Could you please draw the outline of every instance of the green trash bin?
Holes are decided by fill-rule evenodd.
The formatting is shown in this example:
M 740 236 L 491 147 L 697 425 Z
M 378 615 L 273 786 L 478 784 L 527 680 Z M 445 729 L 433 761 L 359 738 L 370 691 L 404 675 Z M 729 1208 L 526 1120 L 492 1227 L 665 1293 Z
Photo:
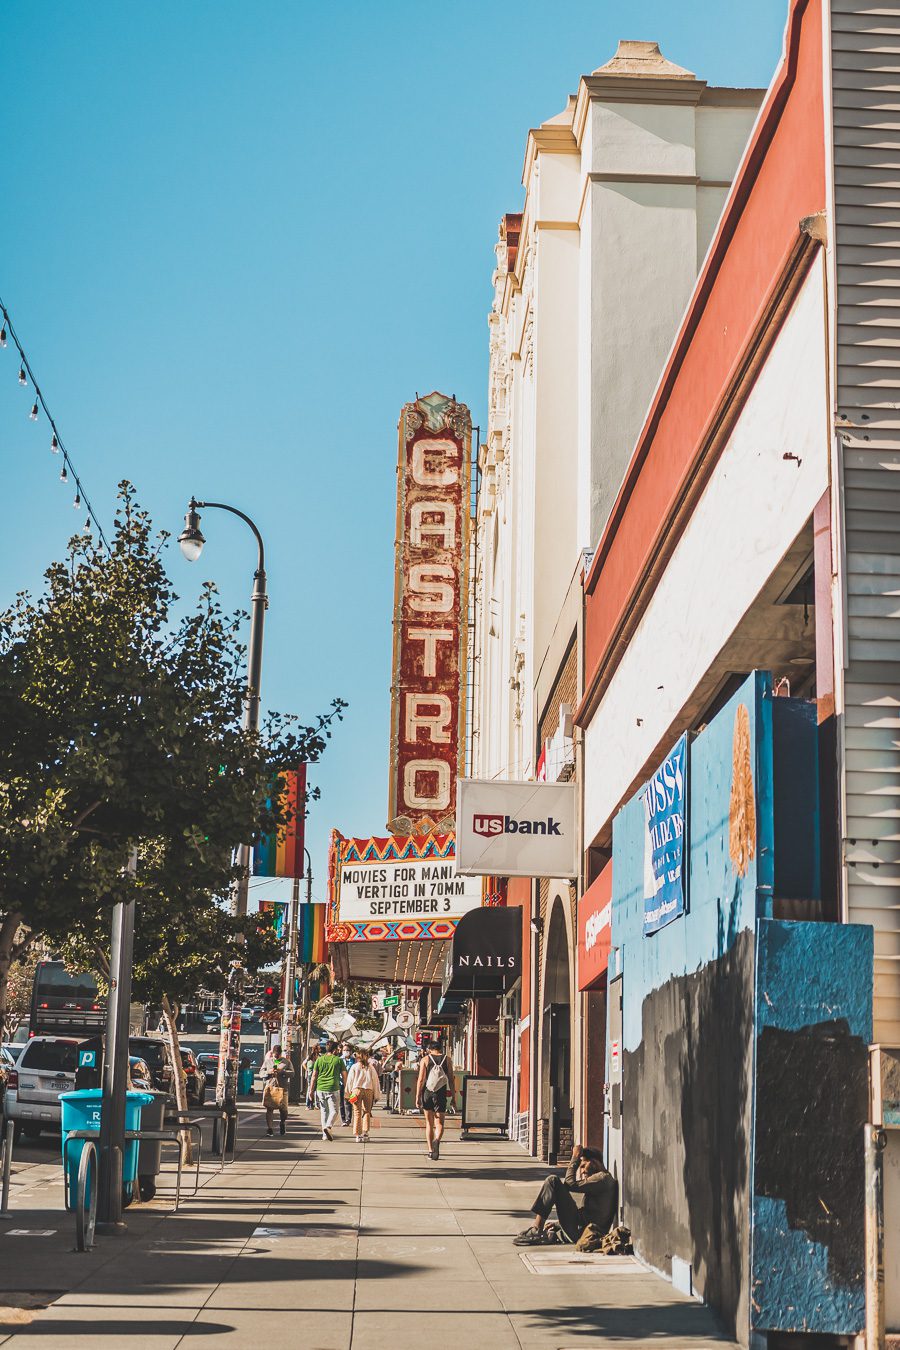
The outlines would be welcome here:
M 69 1206 L 75 1208 L 78 1171 L 84 1140 L 75 1140 L 66 1148 L 67 1135 L 71 1131 L 89 1130 L 99 1135 L 102 1110 L 102 1089 L 85 1089 L 60 1094 L 63 1161 L 66 1169 L 66 1181 Z M 142 1108 L 152 1102 L 153 1097 L 147 1092 L 128 1091 L 126 1095 L 125 1128 L 129 1130 L 140 1130 Z M 127 1190 L 137 1178 L 138 1156 L 138 1140 L 126 1142 L 123 1160 L 123 1185 Z
M 242 1096 L 251 1096 L 253 1093 L 254 1070 L 251 1065 L 250 1067 L 239 1069 L 238 1082 L 238 1094 Z

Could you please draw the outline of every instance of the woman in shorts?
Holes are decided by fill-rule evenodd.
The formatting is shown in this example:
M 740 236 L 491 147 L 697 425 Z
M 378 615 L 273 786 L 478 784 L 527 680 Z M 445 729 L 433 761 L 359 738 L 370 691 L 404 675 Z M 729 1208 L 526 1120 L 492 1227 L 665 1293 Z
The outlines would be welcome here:
M 438 1160 L 440 1145 L 443 1136 L 448 1095 L 455 1094 L 455 1083 L 452 1063 L 449 1056 L 442 1051 L 441 1044 L 437 1042 L 428 1046 L 420 1061 L 416 1096 L 417 1106 L 424 1111 L 427 1154 L 432 1160 Z

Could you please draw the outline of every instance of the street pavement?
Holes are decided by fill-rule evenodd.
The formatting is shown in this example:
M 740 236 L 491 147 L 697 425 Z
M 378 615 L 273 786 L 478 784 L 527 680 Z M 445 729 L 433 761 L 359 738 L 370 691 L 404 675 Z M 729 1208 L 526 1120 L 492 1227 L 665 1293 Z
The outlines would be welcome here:
M 447 1346 L 454 1350 L 580 1350 L 584 1347 L 664 1347 L 668 1350 L 702 1350 L 734 1344 L 719 1335 L 711 1313 L 631 1258 L 582 1258 L 570 1248 L 515 1249 L 510 1238 L 529 1221 L 528 1209 L 545 1169 L 512 1143 L 485 1138 L 461 1141 L 452 1121 L 437 1164 L 425 1156 L 421 1120 L 376 1113 L 370 1143 L 356 1146 L 348 1129 L 337 1128 L 333 1144 L 321 1140 L 313 1113 L 294 1106 L 286 1137 L 267 1138 L 261 1110 L 242 1107 L 237 1160 L 223 1170 L 204 1161 L 199 1194 L 173 1215 L 167 1198 L 129 1208 L 124 1236 L 99 1238 L 92 1253 L 74 1252 L 74 1217 L 64 1212 L 61 1170 L 51 1149 L 43 1145 L 15 1163 L 10 1215 L 0 1220 L 0 1345 L 165 1350 L 196 1344 L 211 1350 L 303 1345 L 308 1350 L 404 1350 L 408 1346 Z

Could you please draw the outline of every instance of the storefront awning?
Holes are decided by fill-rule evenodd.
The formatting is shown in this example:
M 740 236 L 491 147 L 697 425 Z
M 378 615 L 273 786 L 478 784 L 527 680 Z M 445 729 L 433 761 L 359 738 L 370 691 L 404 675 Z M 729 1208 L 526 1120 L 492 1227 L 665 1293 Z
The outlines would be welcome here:
M 429 1021 L 434 1027 L 455 1026 L 468 1003 L 468 995 L 451 992 L 441 996 L 431 1014 Z
M 497 997 L 508 991 L 521 975 L 522 943 L 522 912 L 519 907 L 480 908 L 463 916 L 457 925 L 446 960 L 440 1009 L 448 998 L 467 1000 L 482 997 Z

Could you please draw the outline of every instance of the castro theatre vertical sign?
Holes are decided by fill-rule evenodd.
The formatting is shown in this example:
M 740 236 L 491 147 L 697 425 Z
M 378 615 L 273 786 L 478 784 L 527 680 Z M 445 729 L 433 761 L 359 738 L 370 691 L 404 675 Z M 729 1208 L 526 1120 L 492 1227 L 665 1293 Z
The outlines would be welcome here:
M 388 827 L 393 834 L 422 834 L 434 829 L 445 832 L 455 828 L 456 779 L 464 770 L 465 728 L 465 675 L 467 666 L 469 509 L 472 420 L 467 406 L 436 392 L 403 406 L 399 426 L 399 438 L 389 810 Z

